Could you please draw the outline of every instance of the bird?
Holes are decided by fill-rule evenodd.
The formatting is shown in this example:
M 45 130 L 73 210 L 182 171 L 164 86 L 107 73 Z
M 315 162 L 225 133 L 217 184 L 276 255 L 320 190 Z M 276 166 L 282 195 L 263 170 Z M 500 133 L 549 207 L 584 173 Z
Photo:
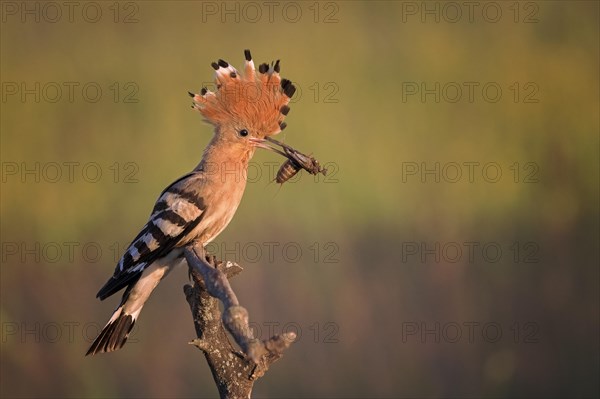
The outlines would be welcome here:
M 188 244 L 201 244 L 205 246 L 221 233 L 233 218 L 245 190 L 248 164 L 258 147 L 277 152 L 264 138 L 280 133 L 286 126 L 284 120 L 290 110 L 288 105 L 297 88 L 291 81 L 280 77 L 280 61 L 260 64 L 257 72 L 249 50 L 244 50 L 245 62 L 243 75 L 222 58 L 212 64 L 215 76 L 215 92 L 203 87 L 199 93 L 187 92 L 192 98 L 192 108 L 200 113 L 205 121 L 214 127 L 214 134 L 204 151 L 200 162 L 193 170 L 171 183 L 160 193 L 147 222 L 125 251 L 116 266 L 113 274 L 95 296 L 102 301 L 125 288 L 121 300 L 107 323 L 87 351 L 86 356 L 115 351 L 123 347 L 146 301 L 159 283 L 172 269 L 185 264 L 184 249 Z

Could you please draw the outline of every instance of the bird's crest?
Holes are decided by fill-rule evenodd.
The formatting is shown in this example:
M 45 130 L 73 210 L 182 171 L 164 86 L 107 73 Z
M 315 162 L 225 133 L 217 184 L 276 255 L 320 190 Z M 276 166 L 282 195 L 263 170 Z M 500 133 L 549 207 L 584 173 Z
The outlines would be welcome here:
M 296 89 L 290 80 L 280 78 L 280 61 L 271 62 L 271 64 L 263 63 L 256 69 L 249 50 L 245 50 L 245 66 L 243 76 L 227 62 L 222 60 L 212 63 L 215 73 L 216 92 L 211 91 L 204 87 L 199 94 L 190 93 L 194 102 L 192 107 L 200 112 L 206 121 L 217 127 L 233 120 L 239 120 L 255 127 L 260 135 L 269 136 L 277 134 L 287 126 L 284 120 L 290 109 L 288 104 Z

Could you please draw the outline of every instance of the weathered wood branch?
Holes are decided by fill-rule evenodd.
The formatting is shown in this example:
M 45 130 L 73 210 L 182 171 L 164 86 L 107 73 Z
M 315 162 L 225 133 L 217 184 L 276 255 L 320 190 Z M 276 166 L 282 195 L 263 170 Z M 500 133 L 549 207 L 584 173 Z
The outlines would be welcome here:
M 285 350 L 295 341 L 296 334 L 292 332 L 277 335 L 263 341 L 255 338 L 249 325 L 249 318 L 247 310 L 239 304 L 237 297 L 231 287 L 228 279 L 240 273 L 243 269 L 235 263 L 218 261 L 214 256 L 206 255 L 201 244 L 187 246 L 185 253 L 193 285 L 184 285 L 184 291 L 192 312 L 195 327 L 198 338 L 190 342 L 203 351 L 220 394 L 221 398 L 250 398 L 254 382 L 265 374 L 271 364 L 280 358 Z M 241 350 L 237 350 L 229 341 L 225 328 L 231 335 Z M 219 308 L 219 301 L 223 303 L 223 313 Z

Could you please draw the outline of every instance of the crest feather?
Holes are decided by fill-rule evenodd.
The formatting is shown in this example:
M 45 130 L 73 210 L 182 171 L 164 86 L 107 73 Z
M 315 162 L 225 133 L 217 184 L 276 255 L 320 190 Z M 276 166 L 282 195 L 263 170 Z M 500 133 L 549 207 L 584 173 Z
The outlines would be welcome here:
M 279 133 L 286 125 L 284 120 L 289 110 L 288 104 L 296 89 L 290 80 L 280 78 L 280 61 L 260 64 L 257 73 L 249 50 L 244 50 L 245 62 L 244 74 L 242 75 L 229 63 L 221 59 L 211 64 L 215 71 L 215 81 L 217 89 L 214 93 L 203 87 L 200 94 L 189 93 L 193 100 L 192 107 L 200 112 L 206 121 L 216 126 L 237 122 L 255 127 L 261 136 L 269 136 Z

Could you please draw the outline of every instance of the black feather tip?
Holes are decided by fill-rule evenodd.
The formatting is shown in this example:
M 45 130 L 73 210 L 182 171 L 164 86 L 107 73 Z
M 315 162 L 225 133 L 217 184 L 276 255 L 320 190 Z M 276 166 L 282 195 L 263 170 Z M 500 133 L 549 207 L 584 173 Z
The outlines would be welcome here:
M 292 97 L 296 90 L 295 86 L 287 79 L 282 79 L 281 83 L 281 87 L 282 87 L 284 93 L 290 98 Z
M 259 68 L 259 72 L 264 74 L 265 73 L 268 71 L 269 67 L 267 63 L 262 63 L 264 64 L 260 64 Z
M 219 69 L 219 65 L 215 62 L 212 62 L 211 65 L 215 70 L 218 70 Z
M 252 57 L 249 49 L 245 49 L 244 52 L 245 57 L 246 61 L 251 61 L 252 59 Z
M 275 63 L 274 67 L 274 71 L 278 73 L 280 72 L 280 60 L 277 60 Z
M 290 107 L 286 105 L 282 106 L 280 110 L 281 114 L 286 115 L 288 115 L 289 111 L 290 111 Z
M 226 68 L 230 65 L 227 62 L 221 59 L 219 59 L 218 61 L 218 65 L 221 67 Z

